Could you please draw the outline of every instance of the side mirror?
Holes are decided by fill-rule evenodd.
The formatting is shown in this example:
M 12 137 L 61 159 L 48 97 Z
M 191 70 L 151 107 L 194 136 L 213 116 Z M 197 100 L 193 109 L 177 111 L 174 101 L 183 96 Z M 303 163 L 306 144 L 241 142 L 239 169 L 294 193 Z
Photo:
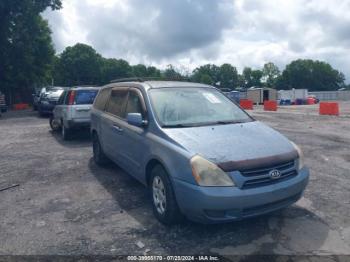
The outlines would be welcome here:
M 143 120 L 142 115 L 139 113 L 128 113 L 127 116 L 127 121 L 129 125 L 140 127 L 148 125 L 146 120 Z

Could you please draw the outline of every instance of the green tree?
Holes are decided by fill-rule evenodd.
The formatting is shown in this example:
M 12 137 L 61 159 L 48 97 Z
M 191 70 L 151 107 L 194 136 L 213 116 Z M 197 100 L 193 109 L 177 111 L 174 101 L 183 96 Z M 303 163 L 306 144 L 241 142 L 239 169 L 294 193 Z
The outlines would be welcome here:
M 183 76 L 178 72 L 177 71 L 174 67 L 174 66 L 170 64 L 170 66 L 169 64 L 163 73 L 162 72 L 162 77 L 166 79 L 181 80 L 183 79 Z
M 213 83 L 213 81 L 211 77 L 207 74 L 203 74 L 202 76 L 201 74 L 201 78 L 199 82 L 205 84 L 212 85 Z
M 51 39 L 51 33 L 47 22 L 40 15 L 42 11 L 49 7 L 54 10 L 61 8 L 61 0 L 2 0 L 0 4 L 0 88 L 7 94 L 7 98 L 11 98 L 9 102 L 19 102 L 12 99 L 16 92 L 19 100 L 28 102 L 28 93 L 30 88 L 40 85 L 49 81 L 51 68 L 54 56 L 54 51 Z
M 239 88 L 245 87 L 245 79 L 243 75 L 244 74 L 239 74 L 238 76 L 237 83 L 237 87 L 241 87 Z
M 133 76 L 138 77 L 147 77 L 147 67 L 145 65 L 139 64 L 138 65 L 132 66 L 132 68 Z
M 251 75 L 251 80 L 252 86 L 256 86 L 261 87 L 262 85 L 262 84 L 261 80 L 263 76 L 263 72 L 260 70 L 252 70 Z
M 220 83 L 220 87 L 223 88 L 233 89 L 238 86 L 238 73 L 236 68 L 229 64 L 223 64 L 219 69 L 219 74 L 218 79 Z
M 288 65 L 286 67 L 282 74 L 281 84 L 279 86 L 280 89 L 289 89 L 293 88 L 300 89 L 307 89 L 311 91 L 319 91 L 336 90 L 344 86 L 345 77 L 344 74 L 332 68 L 330 64 L 320 61 L 306 60 L 299 59 L 292 62 Z
M 115 79 L 131 77 L 133 74 L 132 69 L 128 62 L 122 59 L 113 59 L 115 58 L 108 59 L 104 58 L 102 59 L 101 78 L 101 84 L 106 84 Z
M 150 66 L 148 67 L 147 68 L 147 77 L 149 77 L 160 78 L 161 76 L 161 71 L 155 67 L 154 66 Z
M 245 67 L 243 70 L 242 74 L 244 81 L 244 87 L 247 88 L 251 87 L 252 86 L 251 82 L 251 78 L 252 70 L 250 67 Z
M 261 80 L 263 75 L 263 72 L 260 70 L 254 70 L 249 67 L 245 67 L 243 71 L 243 75 L 245 83 L 245 87 L 248 88 L 255 86 L 259 87 L 262 86 Z
M 67 47 L 59 56 L 58 71 L 63 73 L 59 78 L 62 82 L 57 83 L 57 81 L 55 81 L 56 84 L 68 86 L 81 85 L 97 85 L 101 83 L 101 71 L 103 60 L 101 56 L 90 46 L 83 44 L 79 43 L 72 47 Z
M 274 63 L 270 62 L 265 64 L 262 71 L 263 73 L 263 77 L 265 82 L 268 87 L 275 88 L 276 86 L 277 80 L 280 75 L 280 71 L 279 69 Z
M 219 76 L 220 69 L 218 66 L 211 64 L 206 64 L 195 69 L 193 72 L 191 77 L 192 81 L 197 82 L 201 82 L 201 80 L 203 75 L 208 75 L 212 80 L 212 84 L 220 81 Z

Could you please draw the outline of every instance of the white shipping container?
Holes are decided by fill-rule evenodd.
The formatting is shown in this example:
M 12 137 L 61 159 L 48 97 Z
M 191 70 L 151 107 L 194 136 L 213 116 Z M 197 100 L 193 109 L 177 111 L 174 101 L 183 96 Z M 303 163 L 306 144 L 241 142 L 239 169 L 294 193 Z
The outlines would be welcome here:
M 306 99 L 308 96 L 308 90 L 306 89 L 294 89 L 290 90 L 282 90 L 278 91 L 278 99 L 281 100 L 290 100 L 293 102 L 297 99 Z

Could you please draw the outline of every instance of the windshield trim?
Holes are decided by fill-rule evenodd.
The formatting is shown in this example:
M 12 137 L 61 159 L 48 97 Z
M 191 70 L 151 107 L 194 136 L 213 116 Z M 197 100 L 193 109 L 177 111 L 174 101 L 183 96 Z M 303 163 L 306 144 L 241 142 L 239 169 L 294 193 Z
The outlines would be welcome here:
M 252 121 L 238 121 L 240 120 L 234 121 L 225 121 L 207 122 L 198 123 L 188 124 L 181 124 L 167 125 L 163 125 L 160 127 L 169 129 L 176 128 L 187 128 L 198 127 L 213 126 L 232 125 L 248 123 L 256 121 L 256 120 L 253 119 Z
M 233 101 L 226 96 L 218 89 L 214 87 L 208 86 L 209 87 L 188 86 L 181 86 L 177 87 L 175 86 L 173 87 L 164 87 L 152 88 L 148 90 L 147 91 L 149 99 L 149 100 L 156 123 L 158 124 L 160 128 L 168 129 L 175 128 L 187 128 L 196 127 L 211 126 L 215 126 L 233 124 L 248 123 L 257 121 L 244 110 L 234 101 Z M 217 123 L 222 121 L 209 122 L 193 123 L 188 123 L 169 125 L 165 124 L 160 120 L 156 111 L 155 110 L 154 102 L 151 95 L 152 91 L 164 89 L 186 89 L 189 88 L 205 90 L 215 90 L 223 95 L 224 99 L 226 99 L 233 104 L 239 109 L 247 116 L 249 120 L 245 121 L 240 120 L 234 121 L 229 121 L 233 123 Z

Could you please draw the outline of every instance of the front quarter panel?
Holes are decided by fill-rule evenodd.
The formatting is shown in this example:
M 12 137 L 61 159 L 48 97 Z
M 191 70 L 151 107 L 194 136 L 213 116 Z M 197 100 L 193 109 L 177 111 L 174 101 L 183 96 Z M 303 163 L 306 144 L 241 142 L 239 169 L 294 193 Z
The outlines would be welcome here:
M 150 160 L 156 160 L 160 162 L 164 167 L 167 171 L 171 179 L 176 179 L 184 181 L 192 184 L 196 183 L 192 175 L 192 172 L 190 164 L 190 160 L 192 156 L 189 152 L 168 140 L 153 134 L 147 134 L 147 138 L 150 144 L 149 148 L 150 148 L 149 154 L 145 161 L 145 169 Z

